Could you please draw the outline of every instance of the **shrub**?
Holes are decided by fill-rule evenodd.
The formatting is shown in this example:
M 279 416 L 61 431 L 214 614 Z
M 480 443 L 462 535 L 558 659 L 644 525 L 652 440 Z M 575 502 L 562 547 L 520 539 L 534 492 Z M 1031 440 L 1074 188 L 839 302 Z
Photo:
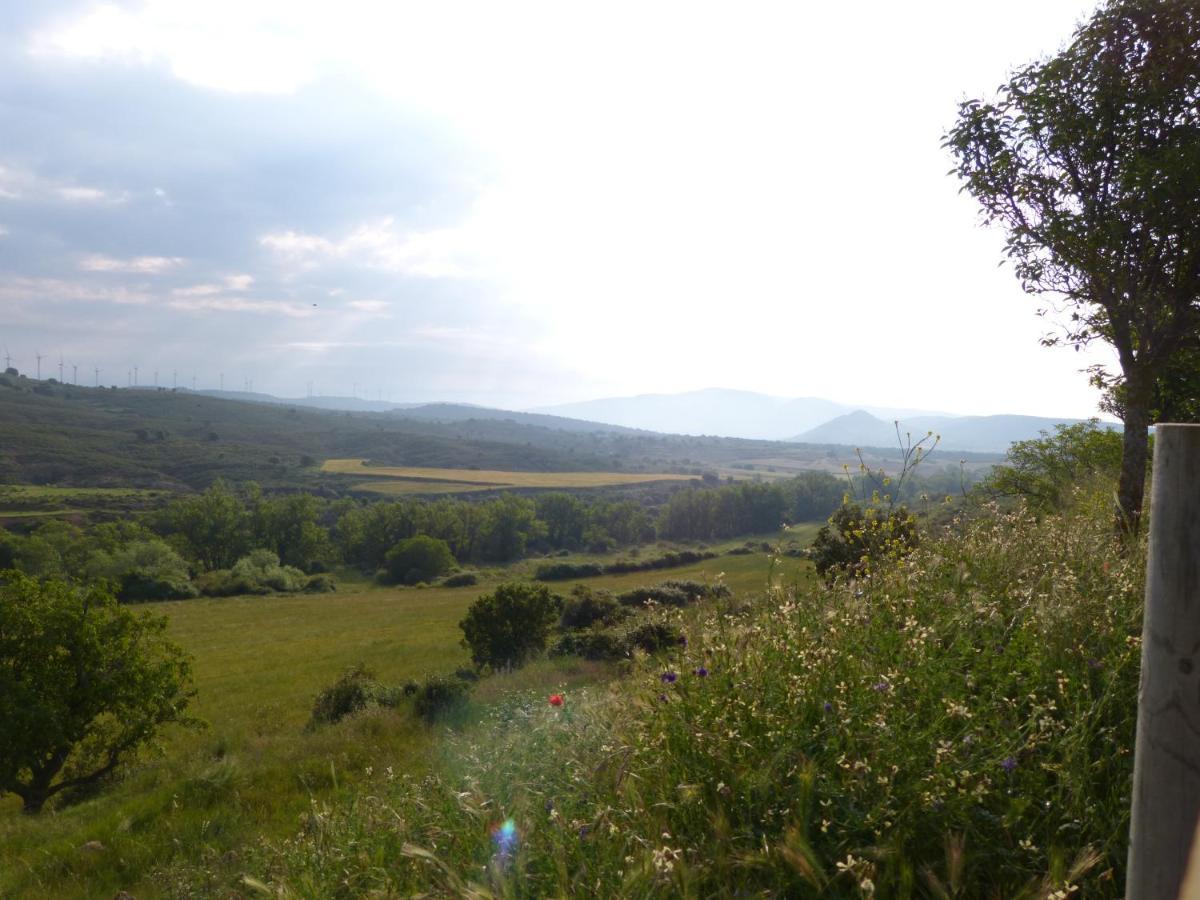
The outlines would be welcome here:
M 550 656 L 560 656 L 569 655 L 578 656 L 591 660 L 616 660 L 627 656 L 631 645 L 627 635 L 621 631 L 609 630 L 572 631 L 562 635 L 549 650 Z
M 258 549 L 238 560 L 232 569 L 207 572 L 197 578 L 196 585 L 205 596 L 228 596 L 250 594 L 268 594 L 274 591 L 283 592 L 295 592 L 307 589 L 311 579 L 300 570 L 291 566 L 281 566 L 277 555 L 272 550 Z
M 337 588 L 335 579 L 331 575 L 324 573 L 311 575 L 308 579 L 304 588 L 304 593 L 319 593 L 334 592 Z
M 652 587 L 640 587 L 620 594 L 617 598 L 620 603 L 626 606 L 640 606 L 649 600 L 663 605 L 681 607 L 703 599 L 728 598 L 731 594 L 727 586 L 720 584 L 709 584 L 685 580 L 666 580 Z
M 88 572 L 95 577 L 107 578 L 118 585 L 117 596 L 122 602 L 140 602 L 197 597 L 198 591 L 189 578 L 187 564 L 169 545 L 158 539 L 132 541 L 111 554 L 101 551 L 94 553 L 88 564 Z
M 641 624 L 629 630 L 626 636 L 626 640 L 629 647 L 635 647 L 651 654 L 681 646 L 684 642 L 682 632 L 677 625 L 661 621 L 650 621 Z
M 902 507 L 888 510 L 872 507 L 863 508 L 852 502 L 842 506 L 819 531 L 812 545 L 811 552 L 817 572 L 829 582 L 842 573 L 854 577 L 861 575 L 873 564 L 888 558 L 902 555 L 917 545 L 918 532 L 915 518 Z
M 560 619 L 560 628 L 567 630 L 588 628 L 597 623 L 614 624 L 628 613 L 609 592 L 591 589 L 580 584 L 574 588 L 570 597 L 564 602 Z
M 540 581 L 567 580 L 569 579 L 598 576 L 604 573 L 604 568 L 598 563 L 579 563 L 557 562 L 539 565 L 536 570 L 534 578 Z
M 430 723 L 459 709 L 465 704 L 470 690 L 470 683 L 457 678 L 441 676 L 430 676 L 416 691 L 414 699 L 414 710 L 418 716 Z
M 426 535 L 417 535 L 397 543 L 385 556 L 385 583 L 413 585 L 419 582 L 427 582 L 449 573 L 456 563 L 448 544 L 443 540 Z
M 360 664 L 345 671 L 333 684 L 323 690 L 315 699 L 310 719 L 309 728 L 314 727 L 319 724 L 333 724 L 351 714 L 366 708 L 380 690 L 373 673 Z
M 443 587 L 451 587 L 472 586 L 477 584 L 479 579 L 477 573 L 472 571 L 465 571 L 446 576 L 440 583 Z
M 460 626 L 464 634 L 464 644 L 469 650 L 476 666 L 503 669 L 521 665 L 531 656 L 543 650 L 551 630 L 558 620 L 561 602 L 545 585 L 506 583 L 498 586 L 492 594 L 481 596 L 469 609 Z

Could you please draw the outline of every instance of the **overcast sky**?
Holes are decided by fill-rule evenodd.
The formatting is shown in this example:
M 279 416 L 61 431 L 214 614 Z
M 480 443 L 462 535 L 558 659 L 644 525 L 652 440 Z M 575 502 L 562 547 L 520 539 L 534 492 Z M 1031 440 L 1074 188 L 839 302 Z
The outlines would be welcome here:
M 1043 349 L 1037 342 L 1048 326 L 1001 260 L 1003 234 L 980 227 L 975 203 L 959 192 L 940 142 L 962 98 L 989 94 L 1013 67 L 1055 51 L 1094 4 L 1069 0 L 822 3 L 503 3 L 228 0 L 98 4 L 42 1 L 0 4 L 0 342 L 21 370 L 56 376 L 60 355 L 82 383 L 124 384 L 136 364 L 141 383 L 217 386 L 299 396 L 308 391 L 410 401 L 445 399 L 516 408 L 622 394 L 720 387 L 968 413 L 1094 414 L 1097 396 L 1080 369 L 1109 355 Z

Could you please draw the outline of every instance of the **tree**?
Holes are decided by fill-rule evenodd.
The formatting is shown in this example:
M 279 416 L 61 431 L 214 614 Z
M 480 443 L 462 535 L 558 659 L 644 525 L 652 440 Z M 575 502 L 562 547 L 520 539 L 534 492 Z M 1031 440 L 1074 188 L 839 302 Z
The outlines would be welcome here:
M 560 617 L 561 602 L 546 586 L 523 583 L 506 583 L 498 586 L 492 594 L 482 596 L 474 602 L 459 625 L 464 634 L 463 645 L 470 650 L 473 662 L 478 666 L 489 666 L 494 669 L 503 669 L 521 665 L 530 657 L 544 649 L 550 633 Z
M 1156 389 L 1168 381 L 1200 325 L 1200 5 L 1183 0 L 1109 0 L 1075 32 L 1071 44 L 1053 58 L 1018 69 L 993 101 L 971 100 L 960 105 L 957 123 L 945 138 L 965 189 L 981 203 L 985 220 L 999 223 L 1007 232 L 1006 251 L 1025 290 L 1048 300 L 1040 315 L 1052 311 L 1067 317 L 1042 343 L 1082 346 L 1099 339 L 1116 349 L 1121 373 L 1093 369 L 1093 381 L 1118 393 L 1125 425 L 1118 493 L 1120 525 L 1128 533 L 1136 532 L 1143 504 L 1148 429 Z
M 18 794 L 27 813 L 37 813 L 49 798 L 65 790 L 95 783 L 168 722 L 194 723 L 184 712 L 195 692 L 191 687 L 189 662 L 180 649 L 164 637 L 167 619 L 133 612 L 119 605 L 104 586 L 77 588 L 61 580 L 39 581 L 14 571 L 0 572 L 0 791 Z
M 1040 438 L 1014 442 L 1007 451 L 1005 464 L 995 466 L 980 488 L 985 492 L 1025 498 L 1033 507 L 1043 510 L 1058 510 L 1063 508 L 1072 487 L 1096 476 L 1114 476 L 1119 472 L 1122 452 L 1122 437 L 1112 431 L 1100 428 L 1097 419 L 1070 425 L 1057 425 L 1052 435 L 1042 430 Z
M 244 503 L 219 479 L 201 495 L 176 501 L 169 506 L 165 513 L 169 529 L 176 534 L 188 554 L 206 570 L 228 568 L 249 550 L 248 541 L 247 517 Z
M 418 535 L 398 542 L 385 556 L 385 565 L 388 583 L 415 584 L 419 582 L 427 582 L 446 574 L 455 566 L 456 562 L 446 542 L 426 535 Z

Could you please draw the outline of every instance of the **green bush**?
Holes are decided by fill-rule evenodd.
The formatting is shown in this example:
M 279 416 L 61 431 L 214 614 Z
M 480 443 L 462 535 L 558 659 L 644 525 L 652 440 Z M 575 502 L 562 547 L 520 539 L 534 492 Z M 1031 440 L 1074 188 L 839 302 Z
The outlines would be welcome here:
M 537 567 L 534 578 L 540 581 L 567 580 L 571 579 L 597 576 L 603 574 L 604 569 L 599 563 L 582 563 L 556 562 L 542 564 Z
M 385 582 L 391 584 L 415 585 L 420 582 L 428 582 L 447 574 L 457 564 L 446 541 L 426 535 L 418 535 L 397 543 L 385 556 Z
M 628 614 L 628 610 L 624 609 L 608 591 L 595 590 L 579 584 L 572 591 L 571 596 L 564 601 L 560 618 L 560 628 L 566 630 L 583 629 L 588 628 L 597 623 L 612 625 Z
M 277 555 L 272 551 L 258 548 L 239 560 L 232 569 L 211 571 L 203 574 L 196 579 L 196 585 L 202 594 L 209 596 L 227 596 L 251 594 L 263 595 L 275 592 L 295 592 L 306 590 L 311 579 L 300 570 L 290 566 L 281 566 Z
M 613 629 L 601 630 L 571 631 L 559 637 L 549 650 L 549 655 L 554 656 L 574 655 L 591 660 L 616 660 L 628 656 L 631 644 L 626 633 Z
M 480 597 L 469 609 L 460 626 L 464 634 L 464 646 L 469 648 L 475 666 L 505 669 L 522 665 L 528 658 L 544 649 L 550 633 L 559 617 L 562 602 L 543 585 L 507 583 L 498 586 L 493 593 Z
M 334 683 L 320 692 L 314 702 L 309 724 L 310 728 L 320 724 L 333 724 L 354 713 L 366 708 L 380 692 L 380 687 L 373 673 L 360 664 L 345 671 Z
M 464 571 L 449 575 L 441 580 L 440 584 L 445 587 L 453 587 L 472 586 L 477 584 L 479 580 L 478 573 L 471 571 Z
M 414 711 L 421 718 L 430 723 L 457 711 L 465 705 L 470 691 L 470 683 L 457 677 L 431 676 L 423 682 L 414 694 Z
M 672 649 L 676 649 L 684 644 L 684 636 L 681 630 L 677 625 L 663 621 L 649 621 L 631 628 L 626 634 L 625 640 L 630 648 L 636 647 L 647 653 L 653 654 Z
M 822 526 L 813 542 L 810 552 L 818 574 L 830 581 L 839 575 L 861 576 L 873 565 L 902 555 L 917 545 L 918 530 L 915 518 L 903 508 L 886 509 L 870 506 L 865 509 L 853 503 L 847 503 L 837 510 L 826 525 Z
M 325 593 L 337 591 L 337 587 L 335 579 L 331 575 L 324 573 L 311 575 L 308 579 L 304 588 L 304 593 Z
M 728 598 L 731 594 L 727 586 L 720 584 L 707 584 L 700 582 L 684 580 L 667 580 L 650 587 L 640 587 L 619 594 L 616 599 L 624 606 L 640 606 L 649 601 L 668 606 L 683 607 L 698 601 L 708 599 Z

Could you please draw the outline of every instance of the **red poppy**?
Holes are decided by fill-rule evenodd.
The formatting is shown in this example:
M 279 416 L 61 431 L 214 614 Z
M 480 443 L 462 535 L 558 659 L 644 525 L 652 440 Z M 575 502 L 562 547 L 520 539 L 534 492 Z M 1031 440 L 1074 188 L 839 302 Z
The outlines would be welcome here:
M 564 699 L 562 695 L 557 693 L 549 696 L 549 704 L 555 707 L 561 707 L 564 703 Z

